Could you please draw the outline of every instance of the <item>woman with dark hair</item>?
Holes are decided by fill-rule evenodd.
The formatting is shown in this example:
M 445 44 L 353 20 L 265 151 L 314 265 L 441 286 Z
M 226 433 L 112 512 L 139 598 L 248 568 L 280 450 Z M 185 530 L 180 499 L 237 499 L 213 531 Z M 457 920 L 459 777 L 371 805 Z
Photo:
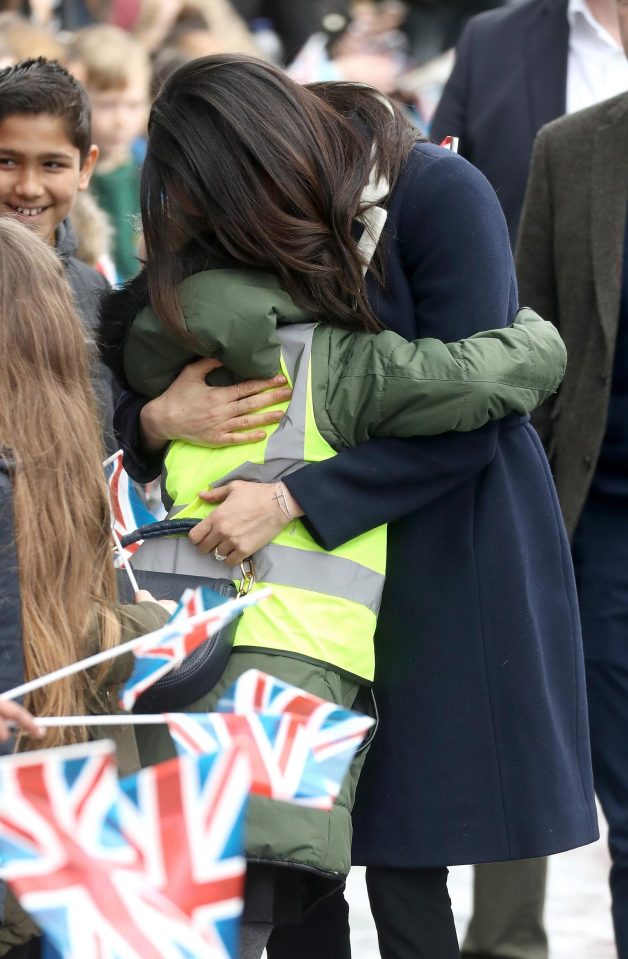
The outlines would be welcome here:
M 280 476 L 281 482 L 227 482 L 199 498 L 217 506 L 189 535 L 209 564 L 235 563 L 264 548 L 299 515 L 320 554 L 390 521 L 387 579 L 376 641 L 376 691 L 382 718 L 358 797 L 353 861 L 368 864 L 368 888 L 383 956 L 454 959 L 458 950 L 446 885 L 447 864 L 541 856 L 594 840 L 597 832 L 591 781 L 579 631 L 569 553 L 546 460 L 526 417 L 511 416 L 471 433 L 407 439 L 375 439 Z M 244 268 L 274 273 L 296 306 L 321 325 L 329 317 L 349 330 L 391 329 L 411 340 L 423 335 L 447 342 L 511 322 L 518 304 L 506 227 L 495 195 L 482 176 L 460 158 L 422 141 L 396 110 L 367 88 L 333 84 L 301 88 L 270 66 L 242 57 L 212 57 L 184 66 L 169 79 L 153 108 L 143 187 L 143 218 L 148 253 L 146 275 L 151 307 L 168 330 L 191 330 L 196 322 L 178 286 L 198 270 Z M 276 422 L 277 413 L 247 414 L 263 405 L 253 384 L 205 388 L 197 374 L 211 368 L 207 359 L 150 402 L 127 393 L 116 414 L 131 473 L 147 481 L 159 472 L 167 440 L 178 439 L 228 447 L 238 442 L 238 431 Z M 318 922 L 298 954 L 347 955 L 347 941 L 321 946 L 325 923 Z M 199 396 L 212 407 L 212 436 L 187 416 Z M 363 271 L 378 229 L 384 229 L 366 278 Z M 284 948 L 276 932 L 269 947 L 272 957 Z

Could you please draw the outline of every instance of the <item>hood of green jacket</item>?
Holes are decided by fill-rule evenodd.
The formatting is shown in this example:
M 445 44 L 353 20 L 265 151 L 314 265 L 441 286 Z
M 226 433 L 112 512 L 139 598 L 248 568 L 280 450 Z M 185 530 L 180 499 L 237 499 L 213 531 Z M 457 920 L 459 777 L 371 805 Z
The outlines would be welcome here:
M 229 372 L 228 382 L 257 378 L 270 378 L 278 373 L 280 366 L 280 347 L 277 331 L 277 325 L 307 322 L 309 317 L 305 311 L 296 306 L 275 275 L 259 271 L 236 269 L 219 269 L 191 275 L 180 285 L 179 294 L 185 333 L 179 334 L 165 328 L 150 305 L 141 311 L 130 326 L 124 342 L 124 372 L 131 388 L 151 398 L 161 394 L 184 367 L 196 357 L 216 357 Z

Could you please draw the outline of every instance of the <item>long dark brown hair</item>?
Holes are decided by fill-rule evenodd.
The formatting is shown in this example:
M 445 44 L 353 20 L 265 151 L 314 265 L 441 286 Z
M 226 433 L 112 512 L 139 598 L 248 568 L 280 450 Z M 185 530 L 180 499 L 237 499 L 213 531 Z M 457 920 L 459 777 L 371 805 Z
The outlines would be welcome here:
M 393 105 L 368 86 L 335 83 L 300 86 L 274 65 L 242 55 L 218 55 L 198 59 L 181 67 L 167 80 L 153 106 L 150 117 L 148 149 L 142 177 L 142 213 L 147 252 L 147 278 L 151 302 L 163 323 L 181 332 L 177 287 L 184 276 L 204 266 L 228 264 L 274 271 L 297 304 L 317 319 L 356 329 L 380 329 L 368 300 L 356 235 L 356 217 L 365 211 L 359 200 L 373 168 L 393 186 L 413 144 L 422 137 Z M 374 275 L 382 282 L 381 262 L 374 260 Z

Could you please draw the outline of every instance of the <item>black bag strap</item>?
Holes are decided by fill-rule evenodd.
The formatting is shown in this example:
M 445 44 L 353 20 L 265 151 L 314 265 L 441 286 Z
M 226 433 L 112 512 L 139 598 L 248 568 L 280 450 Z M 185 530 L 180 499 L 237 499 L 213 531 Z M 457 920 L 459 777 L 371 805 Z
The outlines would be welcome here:
M 120 545 L 124 548 L 141 540 L 154 539 L 171 535 L 189 533 L 201 520 L 197 518 L 165 520 L 141 526 L 130 534 L 120 538 Z M 255 568 L 253 559 L 249 557 L 239 564 L 242 576 L 238 597 L 244 595 L 250 591 L 255 582 Z
M 197 525 L 200 520 L 197 518 L 188 518 L 190 519 L 170 520 L 165 520 L 143 525 L 120 539 L 122 547 L 126 547 L 141 540 L 152 539 L 171 535 L 187 533 Z

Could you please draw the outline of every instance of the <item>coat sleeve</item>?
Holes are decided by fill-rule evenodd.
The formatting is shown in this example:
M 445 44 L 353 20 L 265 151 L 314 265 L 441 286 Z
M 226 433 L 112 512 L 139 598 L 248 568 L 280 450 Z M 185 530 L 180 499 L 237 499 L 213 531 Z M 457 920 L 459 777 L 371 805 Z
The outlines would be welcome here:
M 566 367 L 566 350 L 555 328 L 531 310 L 519 311 L 513 325 L 501 330 L 485 331 L 455 343 L 446 344 L 433 338 L 417 340 L 409 343 L 390 330 L 377 335 L 344 333 L 332 328 L 327 338 L 330 353 L 324 358 L 327 377 L 326 413 L 345 446 L 354 446 L 374 436 L 398 436 L 433 435 L 450 431 L 471 431 L 511 413 L 528 414 L 559 386 Z
M 516 310 L 517 294 L 506 223 L 493 189 L 477 170 L 457 156 L 439 150 L 429 162 L 412 170 L 406 179 L 398 237 L 404 257 L 404 270 L 413 296 L 418 336 L 431 336 L 447 342 L 463 338 L 485 329 L 500 328 L 510 323 Z M 473 432 L 412 439 L 374 439 L 325 461 L 309 465 L 285 478 L 285 482 L 304 512 L 311 533 L 326 549 L 334 548 L 373 527 L 398 519 L 427 505 L 471 479 L 489 463 L 495 453 L 498 427 L 493 423 Z
M 19 569 L 15 540 L 12 485 L 9 465 L 5 466 L 3 457 L 0 451 L 0 571 L 2 586 L 2 614 L 0 618 L 0 694 L 23 683 L 24 677 Z M 4 750 L 0 744 L 0 754 Z
M 136 482 L 147 483 L 157 478 L 161 472 L 163 457 L 163 450 L 153 454 L 148 454 L 142 448 L 140 436 L 140 414 L 144 405 L 148 402 L 148 398 L 130 390 L 122 390 L 115 407 L 113 417 L 113 426 L 117 443 L 124 453 L 123 461 L 125 469 Z
M 24 668 L 19 568 L 15 538 L 13 506 L 12 469 L 9 452 L 4 453 L 0 448 L 0 581 L 2 585 L 2 613 L 0 617 L 0 695 L 24 682 Z M 0 744 L 0 756 L 13 751 L 14 741 L 13 736 L 9 742 Z M 1 916 L 2 886 L 0 883 L 0 918 Z
M 541 131 L 535 142 L 530 172 L 517 244 L 516 259 L 521 301 L 542 313 L 544 317 L 558 327 L 559 316 L 553 253 L 553 233 L 551 183 L 549 165 L 548 137 L 546 131 Z M 553 395 L 542 404 L 533 417 L 533 423 L 549 456 L 552 446 L 553 414 L 558 396 Z

